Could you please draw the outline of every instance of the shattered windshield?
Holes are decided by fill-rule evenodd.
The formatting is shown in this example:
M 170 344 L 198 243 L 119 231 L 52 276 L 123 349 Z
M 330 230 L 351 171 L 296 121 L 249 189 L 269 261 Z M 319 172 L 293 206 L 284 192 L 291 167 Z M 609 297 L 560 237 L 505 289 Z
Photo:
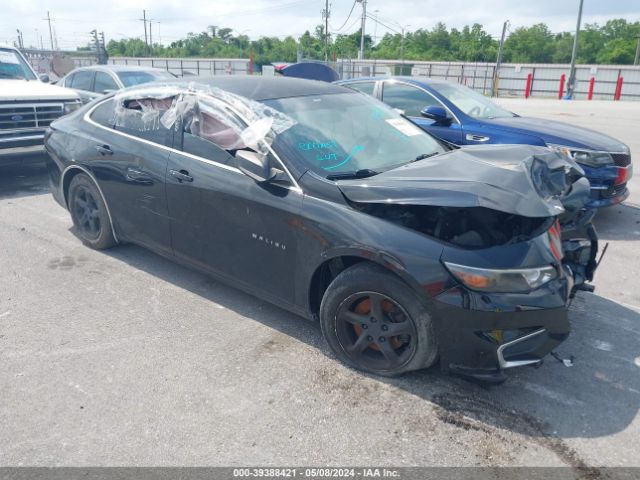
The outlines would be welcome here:
M 18 79 L 33 80 L 37 78 L 26 63 L 16 51 L 12 50 L 0 48 L 0 79 Z
M 298 159 L 305 166 L 325 177 L 341 173 L 367 170 L 380 172 L 445 150 L 436 140 L 392 109 L 374 99 L 359 94 L 346 93 L 295 97 L 271 100 L 263 102 L 293 119 L 297 123 L 275 137 L 274 147 L 285 150 L 286 156 Z
M 475 118 L 481 118 L 485 119 L 514 117 L 514 114 L 501 108 L 481 94 L 465 86 L 445 83 L 435 83 L 430 86 L 452 103 L 465 114 Z

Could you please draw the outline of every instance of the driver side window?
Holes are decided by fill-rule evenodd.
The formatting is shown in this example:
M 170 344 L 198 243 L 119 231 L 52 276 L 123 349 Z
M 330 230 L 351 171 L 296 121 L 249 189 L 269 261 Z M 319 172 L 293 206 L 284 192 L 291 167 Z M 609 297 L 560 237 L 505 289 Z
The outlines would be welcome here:
M 184 152 L 201 158 L 228 165 L 235 166 L 234 152 L 240 149 L 246 148 L 242 139 L 235 128 L 221 118 L 205 111 L 200 111 L 196 106 L 191 117 L 185 117 L 180 128 L 181 137 L 177 139 L 179 149 Z
M 443 106 L 432 95 L 416 87 L 400 83 L 385 82 L 383 90 L 383 102 L 395 109 L 401 110 L 407 117 L 420 117 L 423 109 L 428 106 Z

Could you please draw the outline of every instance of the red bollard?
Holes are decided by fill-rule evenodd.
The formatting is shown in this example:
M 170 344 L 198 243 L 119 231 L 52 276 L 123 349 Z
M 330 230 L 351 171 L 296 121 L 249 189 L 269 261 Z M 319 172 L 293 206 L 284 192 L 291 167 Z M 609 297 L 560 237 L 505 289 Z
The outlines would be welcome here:
M 588 96 L 588 100 L 592 100 L 593 96 L 595 81 L 595 77 L 591 77 L 589 85 Z
M 529 98 L 531 91 L 533 76 L 532 72 L 531 74 L 530 72 L 527 77 L 526 85 L 525 90 L 525 98 Z
M 560 86 L 558 92 L 558 99 L 562 99 L 566 78 L 565 74 L 562 74 L 560 78 Z
M 623 82 L 623 77 L 619 77 L 617 81 L 616 88 L 614 96 L 614 100 L 619 101 L 621 97 L 621 94 Z

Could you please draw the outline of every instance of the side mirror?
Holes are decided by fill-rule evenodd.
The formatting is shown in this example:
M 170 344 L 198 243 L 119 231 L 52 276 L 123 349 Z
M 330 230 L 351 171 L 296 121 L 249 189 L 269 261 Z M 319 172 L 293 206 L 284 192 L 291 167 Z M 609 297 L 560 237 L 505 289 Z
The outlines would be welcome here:
M 49 78 L 48 74 L 40 74 L 39 77 L 40 81 L 41 81 L 44 83 L 49 83 L 50 81 L 50 76 Z
M 244 173 L 255 181 L 260 183 L 269 181 L 276 176 L 277 172 L 269 166 L 269 163 L 266 155 L 252 151 L 244 150 L 238 150 L 235 156 L 238 168 Z
M 451 123 L 451 119 L 448 115 L 446 110 L 440 106 L 433 105 L 425 107 L 421 112 L 421 115 L 427 118 L 434 120 L 438 124 L 447 125 Z

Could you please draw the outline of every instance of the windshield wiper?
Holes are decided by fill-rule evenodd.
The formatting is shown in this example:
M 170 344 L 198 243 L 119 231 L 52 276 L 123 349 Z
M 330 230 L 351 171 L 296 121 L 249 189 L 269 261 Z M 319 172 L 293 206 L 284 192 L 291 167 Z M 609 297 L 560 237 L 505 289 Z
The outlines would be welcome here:
M 349 179 L 354 179 L 365 178 L 373 176 L 378 174 L 379 172 L 369 169 L 359 169 L 361 170 L 353 171 L 343 172 L 331 174 L 326 177 L 328 180 Z
M 441 153 L 442 152 L 437 151 L 433 151 L 435 152 L 421 154 L 411 161 L 410 163 L 418 161 L 432 157 Z

